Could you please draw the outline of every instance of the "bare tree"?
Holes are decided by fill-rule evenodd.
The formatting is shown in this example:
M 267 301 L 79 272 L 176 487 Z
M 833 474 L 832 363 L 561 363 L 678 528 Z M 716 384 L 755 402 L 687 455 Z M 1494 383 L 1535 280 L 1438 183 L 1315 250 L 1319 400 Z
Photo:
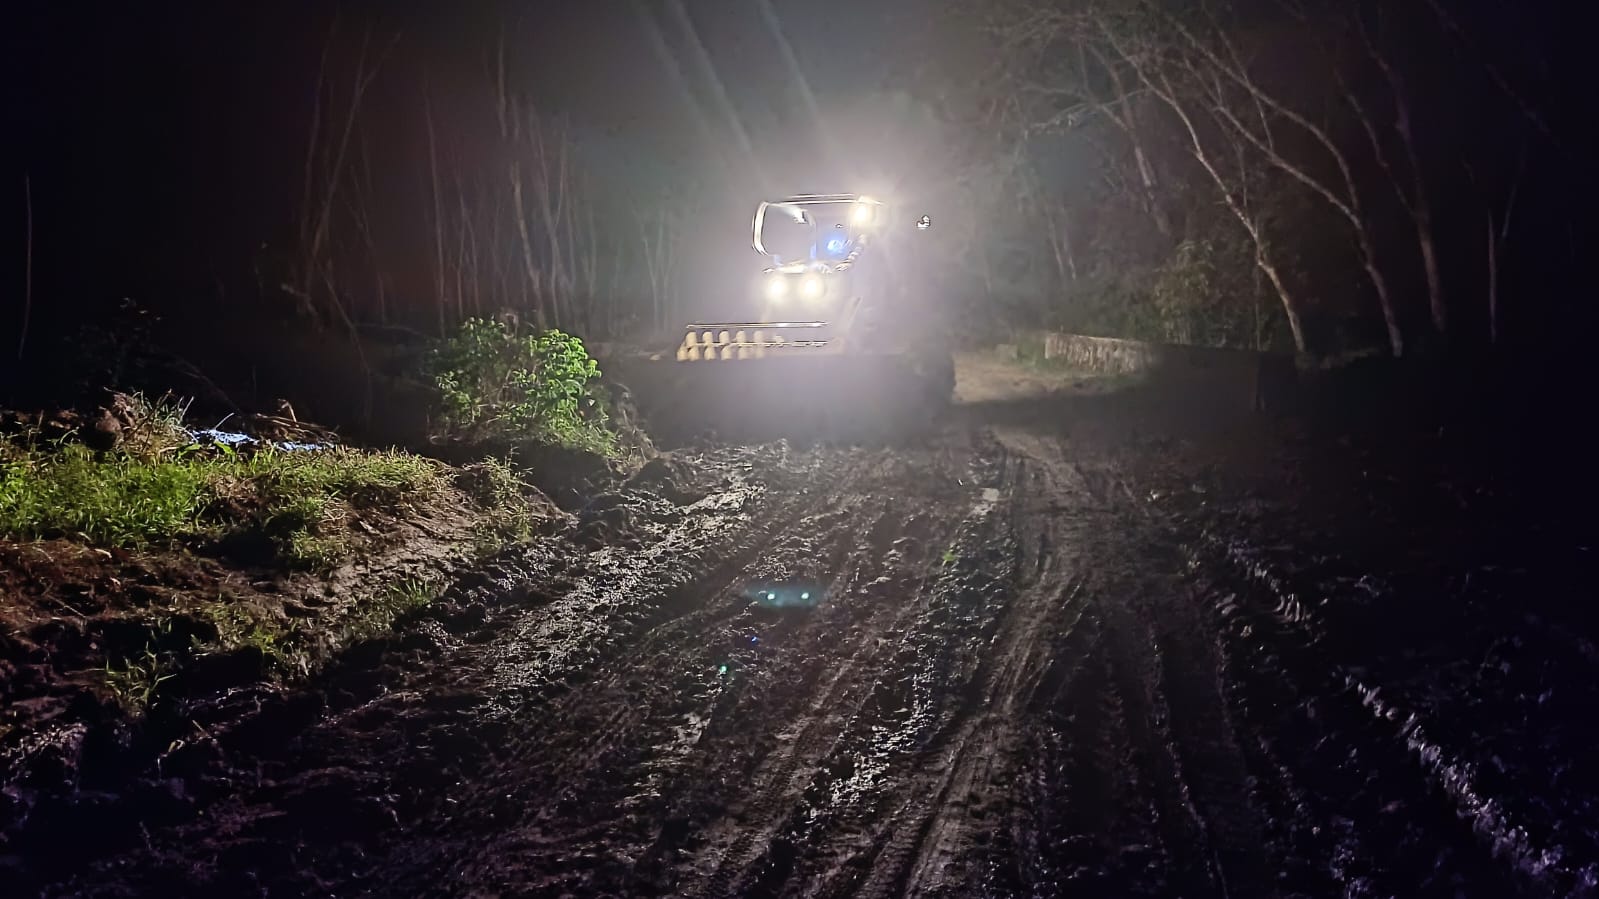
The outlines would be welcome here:
M 1437 0 L 1424 0 L 1444 29 L 1468 52 L 1474 55 L 1493 83 L 1530 126 L 1568 159 L 1578 163 L 1573 170 L 1591 178 L 1593 160 L 1584 158 L 1569 146 L 1549 123 L 1548 119 L 1532 100 L 1507 75 L 1501 66 L 1488 55 L 1480 51 L 1477 45 L 1459 19 Z
M 1241 170 L 1235 176 L 1224 173 L 1219 159 L 1209 146 L 1214 140 L 1203 136 L 1192 102 L 1174 85 L 1167 70 L 1150 54 L 1134 48 L 1116 34 L 1115 27 L 1102 16 L 1096 15 L 1093 22 L 1099 36 L 1118 58 L 1130 66 L 1147 89 L 1170 109 L 1181 124 L 1192 155 L 1220 193 L 1224 204 L 1247 233 L 1255 250 L 1255 263 L 1272 286 L 1282 305 L 1296 349 L 1303 353 L 1307 348 L 1298 299 L 1287 283 L 1265 231 L 1264 218 L 1252 202 L 1247 187 L 1247 173 Z
M 1430 314 L 1434 328 L 1441 334 L 1448 334 L 1448 313 L 1443 289 L 1434 231 L 1432 207 L 1415 141 L 1410 98 L 1402 76 L 1381 49 L 1356 9 L 1353 15 L 1363 48 L 1381 75 L 1388 89 L 1394 112 L 1393 128 L 1398 139 L 1408 178 L 1402 180 L 1391 159 L 1387 146 L 1357 91 L 1351 88 L 1340 72 L 1339 79 L 1345 97 L 1370 142 L 1373 154 L 1388 179 L 1412 223 L 1427 285 Z
M 1161 235 L 1169 239 L 1173 236 L 1172 224 L 1161 196 L 1160 186 L 1139 120 L 1136 94 L 1125 85 L 1120 68 L 1111 64 L 1097 44 L 1078 41 L 1078 60 L 1083 72 L 1082 82 L 1096 108 L 1126 137 L 1139 177 L 1139 185 L 1144 205 Z M 1086 54 L 1092 54 L 1110 79 L 1113 87 L 1112 98 L 1108 101 L 1099 99 L 1092 91 L 1091 80 L 1087 75 Z
M 368 143 L 364 130 L 361 135 L 358 158 L 352 174 L 352 185 L 347 202 L 349 214 L 371 264 L 378 320 L 382 324 L 389 324 L 389 311 L 387 289 L 387 276 L 378 251 L 378 244 L 371 212 L 371 203 L 376 194 Z
M 1485 218 L 1486 232 L 1485 251 L 1486 269 L 1486 298 L 1490 344 L 1497 345 L 1500 337 L 1500 292 L 1502 255 L 1510 236 L 1513 216 L 1526 170 L 1528 152 L 1524 145 L 1518 155 L 1518 162 L 1501 204 L 1490 196 L 1485 202 L 1486 212 Z M 1484 193 L 1488 194 L 1489 188 L 1468 163 L 1467 173 Z
M 1192 52 L 1179 57 L 1194 83 L 1204 88 L 1216 116 L 1270 163 L 1318 195 L 1348 223 L 1360 254 L 1361 264 L 1378 298 L 1393 356 L 1403 356 L 1405 345 L 1389 284 L 1381 266 L 1364 203 L 1362 189 L 1346 151 L 1325 127 L 1308 118 L 1249 74 L 1235 45 L 1212 17 L 1212 40 L 1206 40 L 1175 16 L 1165 15 L 1165 20 Z M 1273 119 L 1289 122 L 1319 145 L 1337 169 L 1338 180 L 1326 179 L 1281 149 L 1271 129 Z M 1245 91 L 1258 124 L 1247 120 L 1251 117 L 1238 109 L 1239 101 L 1229 95 L 1228 84 Z
M 532 232 L 529 226 L 522 165 L 516 146 L 522 137 L 522 112 L 508 92 L 506 81 L 505 56 L 505 43 L 503 32 L 498 46 L 496 76 L 498 121 L 502 138 L 506 141 L 510 155 L 507 162 L 511 201 L 510 213 L 518 238 L 525 281 L 524 308 L 531 307 L 536 325 L 542 329 L 548 327 L 548 316 L 544 307 L 542 286 L 544 279 L 533 244 Z
M 637 213 L 637 219 L 644 264 L 650 292 L 651 314 L 650 323 L 652 333 L 664 330 L 677 315 L 675 281 L 681 246 L 682 230 L 679 211 L 670 194 L 662 193 L 655 203 Z
M 364 32 L 342 109 L 337 106 L 337 88 L 329 77 L 328 62 L 339 24 L 335 21 L 325 42 L 319 63 L 304 169 L 299 219 L 299 244 L 294 283 L 285 285 L 298 302 L 303 313 L 314 318 L 319 315 L 318 292 L 322 291 L 323 305 L 353 332 L 354 320 L 339 294 L 330 247 L 336 209 L 349 160 L 350 148 L 365 96 L 377 76 L 384 58 L 398 40 L 396 36 L 381 53 L 373 54 L 371 31 Z
M 1075 282 L 1079 277 L 1077 262 L 1071 238 L 1070 208 L 1064 203 L 1045 203 L 1041 204 L 1051 247 L 1058 274 L 1064 281 Z
M 1026 60 L 1020 71 L 1013 71 L 1005 81 L 1009 99 L 990 102 L 985 117 L 995 129 L 1003 130 L 1007 119 L 1020 119 L 1024 134 L 1057 132 L 1072 129 L 1097 119 L 1110 123 L 1124 142 L 1115 152 L 1130 160 L 1136 180 L 1122 189 L 1150 218 L 1161 238 L 1169 243 L 1175 235 L 1163 181 L 1155 165 L 1139 103 L 1146 90 L 1128 83 L 1124 66 L 1114 65 L 1098 42 L 1080 39 L 1078 17 L 1049 3 L 1029 2 L 1020 7 L 1013 19 L 988 25 L 988 30 L 997 34 L 1000 41 L 995 54 L 1013 56 Z M 1055 63 L 1070 59 L 1071 65 Z M 1018 109 L 1027 102 L 1028 110 Z
M 444 336 L 446 332 L 447 293 L 445 284 L 444 239 L 444 224 L 439 176 L 436 131 L 432 114 L 431 95 L 428 79 L 424 75 L 423 94 L 424 120 L 427 134 L 433 233 L 435 254 L 433 303 L 436 307 L 439 335 Z

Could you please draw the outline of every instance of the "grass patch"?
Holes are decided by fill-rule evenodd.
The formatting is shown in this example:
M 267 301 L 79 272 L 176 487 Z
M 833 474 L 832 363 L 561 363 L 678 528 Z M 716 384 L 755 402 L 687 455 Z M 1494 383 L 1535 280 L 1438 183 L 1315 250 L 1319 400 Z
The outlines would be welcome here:
M 292 629 L 259 619 L 244 607 L 220 597 L 217 601 L 202 607 L 202 613 L 216 629 L 215 647 L 226 652 L 247 649 L 255 650 L 270 664 L 285 672 L 303 672 L 305 668 L 304 653 L 296 648 Z
M 96 545 L 133 547 L 196 532 L 211 473 L 193 462 L 148 462 L 124 454 L 100 460 L 83 446 L 69 445 L 54 454 L 29 451 L 13 452 L 0 460 L 0 533 L 20 540 L 59 535 L 77 536 Z
M 481 558 L 491 555 L 510 543 L 526 542 L 533 537 L 539 524 L 544 520 L 531 500 L 537 490 L 520 478 L 509 462 L 492 457 L 466 466 L 456 473 L 455 484 L 483 514 L 473 527 L 474 552 Z
M 0 445 L 0 536 L 21 540 L 68 536 L 94 545 L 129 548 L 180 542 L 207 542 L 247 533 L 263 538 L 282 562 L 299 567 L 326 568 L 344 556 L 343 524 L 353 511 L 397 509 L 435 492 L 445 483 L 439 467 L 428 460 L 399 452 L 369 453 L 339 448 L 312 452 L 260 451 L 248 455 L 213 447 L 191 446 L 154 452 L 121 451 L 97 454 L 80 445 L 41 446 L 25 443 Z
M 1053 361 L 1046 358 L 1046 343 L 1043 337 L 1032 334 L 1028 334 L 1016 339 L 1016 361 L 1024 365 L 1035 367 L 1046 367 L 1052 365 Z
M 443 584 L 433 579 L 416 576 L 407 576 L 394 581 L 368 600 L 358 605 L 340 624 L 338 631 L 342 642 L 348 644 L 388 631 L 401 618 L 430 604 L 443 593 Z
M 443 582 L 422 576 L 406 576 L 395 580 L 344 609 L 342 614 L 318 624 L 287 618 L 263 618 L 251 608 L 220 597 L 199 611 L 216 629 L 216 638 L 194 647 L 197 654 L 254 650 L 279 675 L 290 678 L 309 676 L 315 664 L 314 660 L 332 648 L 343 647 L 388 631 L 404 616 L 427 606 L 443 593 Z M 159 681 L 149 683 L 152 688 L 159 686 Z
M 213 627 L 214 637 L 193 637 L 189 645 L 163 650 L 159 641 L 152 641 L 136 652 L 106 663 L 100 671 L 104 693 L 131 715 L 144 715 L 162 699 L 164 684 L 206 656 L 250 650 L 260 658 L 263 673 L 270 672 L 278 679 L 291 680 L 309 677 L 321 662 L 339 650 L 390 630 L 405 616 L 427 606 L 443 594 L 443 580 L 415 575 L 399 577 L 322 622 L 269 615 L 252 605 L 220 596 L 193 609 L 193 613 Z
M 109 694 L 129 713 L 137 715 L 145 713 L 154 702 L 162 684 L 175 676 L 175 662 L 168 656 L 147 648 L 142 656 L 127 659 L 119 666 L 108 663 L 104 669 L 104 683 Z

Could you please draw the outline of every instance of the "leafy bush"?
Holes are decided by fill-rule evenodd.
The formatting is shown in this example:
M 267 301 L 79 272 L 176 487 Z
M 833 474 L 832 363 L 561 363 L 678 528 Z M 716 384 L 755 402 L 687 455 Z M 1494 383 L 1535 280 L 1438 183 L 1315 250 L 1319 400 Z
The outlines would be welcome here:
M 1075 283 L 1063 302 L 1056 305 L 1045 327 L 1089 335 L 1191 345 L 1266 349 L 1285 340 L 1286 324 L 1277 299 L 1258 278 L 1249 249 L 1240 241 L 1223 236 L 1181 242 L 1166 260 L 1154 266 L 1103 272 Z
M 601 374 L 579 338 L 554 329 L 533 335 L 521 335 L 504 322 L 470 317 L 433 355 L 432 372 L 448 427 L 457 433 L 494 434 L 606 450 L 611 447 L 603 406 L 590 390 L 590 383 Z
M 1163 339 L 1160 317 L 1149 289 L 1135 274 L 1117 274 L 1088 279 L 1076 285 L 1063 303 L 1058 304 L 1046 322 L 1046 327 L 1093 336 L 1155 341 Z
M 1279 303 L 1265 294 L 1265 285 L 1258 283 L 1249 250 L 1241 241 L 1216 239 L 1182 241 L 1169 260 L 1158 269 L 1151 292 L 1161 323 L 1165 342 L 1218 347 L 1263 348 L 1270 340 L 1272 331 L 1282 324 Z

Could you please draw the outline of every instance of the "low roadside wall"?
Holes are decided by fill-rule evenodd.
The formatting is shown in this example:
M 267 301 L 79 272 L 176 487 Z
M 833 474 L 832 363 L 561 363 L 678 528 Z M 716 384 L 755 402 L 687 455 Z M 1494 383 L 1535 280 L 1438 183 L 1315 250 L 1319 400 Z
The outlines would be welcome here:
M 1296 402 L 1297 372 L 1294 357 L 1288 354 L 1155 343 L 1045 331 L 1034 338 L 1043 344 L 1044 358 L 1063 367 L 1100 374 L 1136 375 L 1146 388 L 1206 403 L 1208 408 L 1244 411 L 1286 411 Z

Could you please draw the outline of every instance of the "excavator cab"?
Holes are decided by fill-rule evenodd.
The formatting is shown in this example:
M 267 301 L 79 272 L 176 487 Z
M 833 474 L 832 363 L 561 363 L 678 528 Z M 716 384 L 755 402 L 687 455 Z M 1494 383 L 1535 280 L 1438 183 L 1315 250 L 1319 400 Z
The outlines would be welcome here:
M 686 362 L 761 359 L 773 354 L 879 352 L 885 339 L 873 333 L 892 317 L 888 313 L 904 298 L 906 273 L 894 269 L 909 262 L 895 245 L 931 226 L 931 219 L 924 214 L 911 230 L 896 220 L 890 207 L 873 197 L 853 194 L 799 195 L 759 204 L 753 217 L 751 245 L 765 262 L 749 299 L 753 315 L 741 321 L 688 323 L 676 359 Z
M 674 353 L 653 357 L 655 366 L 631 379 L 634 396 L 654 433 L 750 441 L 780 436 L 831 439 L 904 434 L 930 424 L 954 393 L 953 357 L 928 305 L 934 298 L 919 247 L 932 218 L 904 218 L 883 200 L 859 194 L 804 194 L 759 203 L 752 219 L 751 246 L 758 255 L 744 301 L 750 314 L 738 320 L 689 322 Z

